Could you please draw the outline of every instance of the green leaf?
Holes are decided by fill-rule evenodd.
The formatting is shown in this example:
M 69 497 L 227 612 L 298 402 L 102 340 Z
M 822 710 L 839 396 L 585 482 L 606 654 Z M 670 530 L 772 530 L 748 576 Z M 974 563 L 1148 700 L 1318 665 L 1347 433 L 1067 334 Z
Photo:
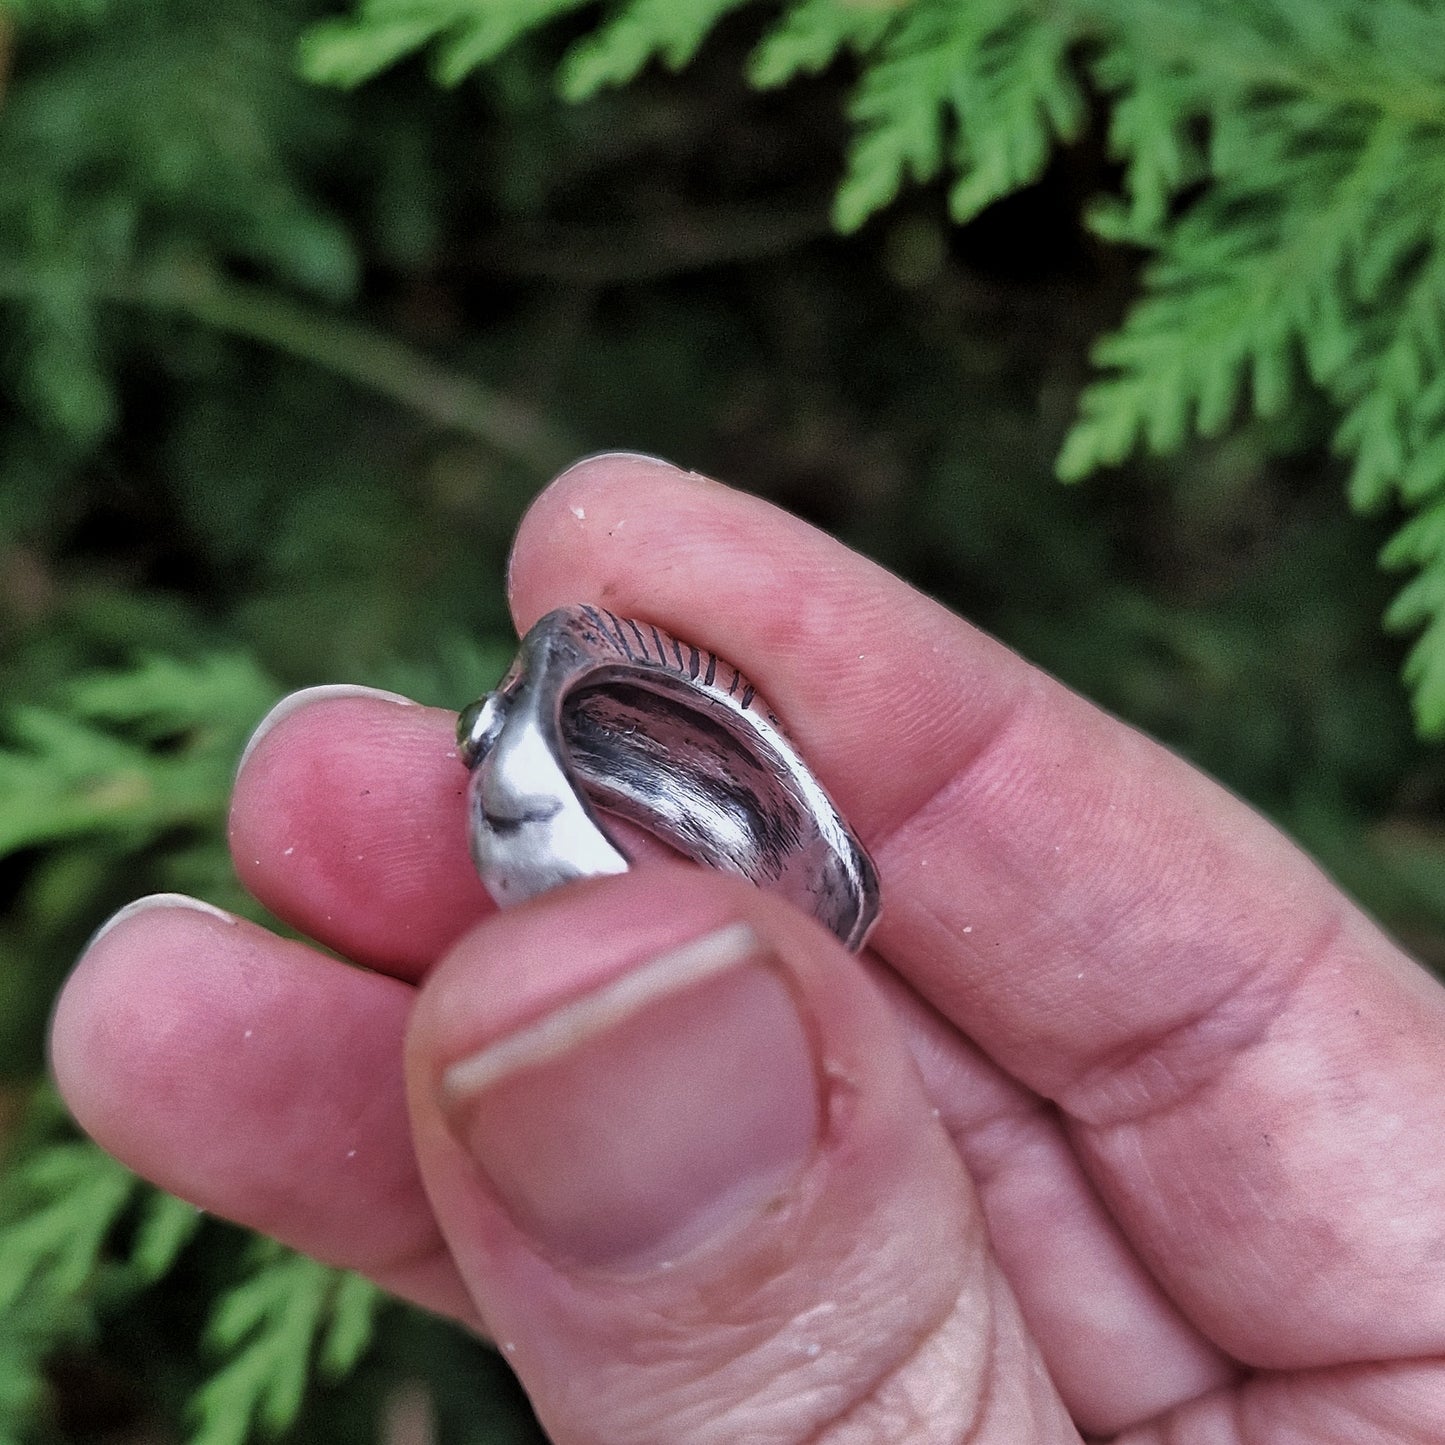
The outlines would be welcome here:
M 300 41 L 299 63 L 302 74 L 316 83 L 353 88 L 435 42 L 437 79 L 454 86 L 479 67 L 496 58 L 524 34 L 568 12 L 582 7 L 592 0 L 364 0 L 352 18 L 323 21 L 312 27 Z
M 689 63 L 713 27 L 726 14 L 747 4 L 750 0 L 689 0 L 681 4 L 674 0 L 627 0 L 621 11 L 594 34 L 576 43 L 564 59 L 559 74 L 559 87 L 564 97 L 573 102 L 588 99 L 604 88 L 630 82 L 652 59 L 660 57 L 672 70 L 680 69 Z
M 851 3 L 846 0 L 804 0 L 790 7 L 772 31 L 758 44 L 750 59 L 747 72 L 750 83 L 760 89 L 778 88 L 801 75 L 813 75 L 825 70 L 845 49 L 861 55 L 875 49 L 895 20 L 895 10 L 890 5 Z
M 1157 239 L 1173 198 L 1203 175 L 1206 161 L 1191 131 L 1197 111 L 1193 77 L 1181 66 L 1161 66 L 1123 46 L 1107 46 L 1093 63 L 1092 72 L 1100 87 L 1113 98 L 1108 127 L 1109 156 L 1124 165 L 1123 187 L 1127 200 L 1126 206 L 1094 209 L 1094 229 L 1109 239 L 1144 244 Z
M 1422 566 L 1439 557 L 1445 557 L 1445 498 L 1441 498 L 1415 516 L 1398 531 L 1382 551 L 1380 559 L 1381 565 L 1389 569 L 1401 569 L 1413 566 Z
M 1404 670 L 1405 681 L 1413 688 L 1413 706 L 1418 727 L 1424 736 L 1435 738 L 1445 737 L 1445 587 L 1437 587 L 1430 608 L 1432 620 L 1421 634 L 1407 657 Z
M 949 0 L 916 0 L 889 33 L 860 82 L 849 111 L 858 131 L 849 152 L 848 171 L 836 197 L 834 216 L 839 229 L 850 232 L 894 199 L 906 181 L 928 182 L 938 176 L 950 157 L 959 173 L 950 193 L 950 208 L 956 220 L 966 220 L 1000 196 L 1036 180 L 1042 174 L 1056 141 L 1074 136 L 1083 120 L 1083 99 L 1068 59 L 1074 36 L 1070 28 L 1042 18 L 1026 0 L 981 0 L 965 5 Z
M 252 1253 L 252 1273 L 222 1297 L 213 1312 L 207 1337 L 211 1347 L 229 1358 L 196 1395 L 192 1406 L 198 1424 L 189 1445 L 243 1445 L 257 1429 L 275 1435 L 294 1424 L 304 1401 L 314 1365 L 334 1380 L 352 1371 L 368 1345 L 382 1296 L 368 1283 L 292 1253 L 269 1241 L 259 1241 Z
M 1081 419 L 1065 443 L 1058 470 L 1069 479 L 1120 460 L 1142 440 L 1156 451 L 1174 450 L 1195 430 L 1211 433 L 1225 422 L 1242 398 L 1248 380 L 1255 414 L 1275 417 L 1290 403 L 1305 365 L 1318 383 L 1342 387 L 1363 354 L 1364 326 L 1348 324 L 1354 263 L 1381 211 L 1389 208 L 1399 166 L 1410 163 L 1412 139 L 1392 118 L 1340 120 L 1306 143 L 1294 144 L 1289 127 L 1307 128 L 1313 109 L 1307 102 L 1270 102 L 1250 115 L 1256 132 L 1248 167 L 1220 181 L 1157 242 L 1157 259 L 1145 272 L 1145 297 L 1133 306 L 1121 330 L 1095 347 L 1095 361 L 1110 373 L 1083 396 Z M 1379 454 L 1382 438 L 1372 438 L 1371 466 L 1387 476 L 1397 458 Z M 1369 422 L 1377 431 L 1384 419 L 1370 412 Z
M 372 5 L 370 13 L 355 21 L 331 20 L 320 22 L 301 39 L 297 55 L 301 73 L 313 83 L 354 88 L 424 47 L 448 26 L 441 5 L 422 17 L 387 19 L 381 5 Z
M 6 1175 L 6 1219 L 0 1226 L 0 1318 L 33 1286 L 42 1286 L 45 1297 L 60 1298 L 78 1294 L 96 1274 L 107 1237 L 141 1185 L 134 1175 L 86 1141 L 69 1141 L 46 1146 L 23 1160 Z
M 0 857 L 23 848 L 86 835 L 111 835 L 134 847 L 175 825 L 217 826 L 225 813 L 235 762 L 248 734 L 279 690 L 246 657 L 222 654 L 190 663 L 151 657 L 128 671 L 82 677 L 71 686 L 69 709 L 13 708 L 2 719 L 11 742 L 0 750 Z
M 147 1284 L 155 1283 L 167 1274 L 201 1227 L 205 1216 L 197 1207 L 157 1189 L 152 1189 L 145 1202 L 128 1262 L 138 1281 Z
M 321 1345 L 318 1367 L 329 1380 L 344 1378 L 356 1367 L 371 1342 L 378 1312 L 385 1305 L 385 1296 L 367 1280 L 356 1274 L 342 1273 L 336 1281 L 331 1301 L 331 1317 Z
M 1040 179 L 1058 142 L 1075 139 L 1082 127 L 1086 106 L 1069 61 L 1074 36 L 1068 29 L 1023 12 L 993 31 L 980 46 L 974 62 L 959 78 L 953 101 L 960 125 L 955 160 L 960 175 L 949 193 L 950 212 L 957 223 L 967 222 L 993 202 Z

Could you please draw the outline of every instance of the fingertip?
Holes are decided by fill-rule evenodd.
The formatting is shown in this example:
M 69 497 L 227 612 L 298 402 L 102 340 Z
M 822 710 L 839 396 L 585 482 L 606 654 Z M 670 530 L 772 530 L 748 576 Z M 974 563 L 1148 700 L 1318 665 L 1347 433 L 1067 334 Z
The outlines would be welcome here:
M 148 1064 L 168 1053 L 167 1039 L 174 1035 L 178 1000 L 166 990 L 148 987 L 148 965 L 180 948 L 195 952 L 218 930 L 231 931 L 243 920 L 202 900 L 178 893 L 163 893 L 140 898 L 120 909 L 94 933 L 62 988 L 52 1010 L 48 1039 L 51 1076 L 74 1119 L 86 1132 L 110 1147 L 145 1086 L 133 1089 L 129 1083 L 145 1074 Z
M 731 925 L 646 962 L 613 982 L 450 1065 L 437 1100 L 455 1140 L 485 1173 L 499 1200 L 544 1254 L 587 1268 L 644 1272 L 747 1224 L 751 1216 L 784 1207 L 817 1144 L 822 1073 L 793 995 L 768 949 L 746 925 Z
M 413 977 L 427 969 L 457 936 L 492 906 L 467 854 L 466 771 L 457 753 L 454 713 L 351 689 L 312 691 L 273 725 L 236 780 L 229 820 L 230 848 L 239 878 L 267 908 L 299 930 L 354 959 L 400 976 Z
M 193 899 L 164 894 L 124 910 L 82 956 L 55 1004 L 50 1037 L 51 1073 L 77 1125 L 123 1165 L 175 1195 L 331 1263 L 360 1270 L 429 1308 L 473 1319 L 438 1237 L 414 1164 L 401 1070 L 402 1043 L 413 991 L 395 980 L 348 966 L 242 919 L 230 919 Z
M 238 920 L 235 915 L 201 899 L 177 892 L 164 892 L 141 897 L 124 906 L 103 923 L 91 936 L 81 953 L 81 961 L 101 940 L 128 920 L 138 915 L 164 909 L 187 909 L 210 916 L 228 924 L 235 924 Z
M 630 496 L 638 486 L 653 490 L 661 486 L 687 485 L 720 488 L 721 484 L 667 460 L 644 453 L 616 450 L 591 454 L 569 465 L 536 495 L 520 521 L 506 567 L 506 594 L 521 631 L 537 619 L 529 599 L 531 558 L 539 544 L 551 549 L 588 546 L 599 526 L 609 536 L 619 521 L 610 503 L 620 495 Z
M 295 691 L 281 698 L 262 719 L 247 742 L 237 763 L 236 775 L 238 779 L 262 742 L 278 730 L 287 719 L 309 707 L 338 699 L 363 699 L 401 706 L 418 706 L 413 700 L 397 693 L 355 684 L 320 684 Z

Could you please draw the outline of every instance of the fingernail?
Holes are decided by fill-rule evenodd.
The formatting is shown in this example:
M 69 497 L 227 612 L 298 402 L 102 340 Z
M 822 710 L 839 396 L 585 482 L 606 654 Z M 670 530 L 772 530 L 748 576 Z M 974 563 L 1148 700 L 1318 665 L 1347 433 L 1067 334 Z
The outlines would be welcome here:
M 543 1252 L 582 1266 L 643 1270 L 675 1258 L 783 1198 L 817 1146 L 820 1106 L 817 1072 L 807 1033 L 777 963 L 746 925 L 734 925 L 668 953 L 453 1065 L 442 1078 L 441 1099 L 449 1124 L 511 1216 Z
M 627 450 L 604 450 L 589 454 L 575 461 L 558 474 L 558 481 L 584 466 L 603 461 L 624 461 L 641 463 L 674 471 L 683 470 L 675 464 L 657 456 L 640 452 Z
M 316 702 L 339 698 L 363 698 L 408 706 L 417 706 L 413 700 L 396 693 L 352 684 L 328 684 L 301 689 L 284 697 L 265 715 L 252 734 L 241 755 L 236 770 L 237 777 L 262 740 L 290 715 Z
M 178 893 L 158 893 L 139 898 L 121 908 L 98 928 L 89 939 L 81 953 L 87 952 L 121 923 L 137 914 L 155 909 L 182 908 L 210 915 L 228 924 L 235 924 L 238 920 L 234 915 L 200 899 Z
M 643 464 L 668 471 L 676 478 L 717 486 L 715 479 L 679 463 L 647 453 L 624 450 L 608 450 L 589 454 L 573 462 L 557 475 L 544 491 L 561 482 L 579 469 L 596 463 L 617 461 Z

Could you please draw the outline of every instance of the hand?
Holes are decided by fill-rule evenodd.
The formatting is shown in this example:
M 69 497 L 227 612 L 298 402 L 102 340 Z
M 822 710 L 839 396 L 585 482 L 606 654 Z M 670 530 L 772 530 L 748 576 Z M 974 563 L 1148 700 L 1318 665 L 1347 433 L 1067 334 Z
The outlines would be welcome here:
M 257 898 L 300 931 L 372 972 L 168 898 L 129 913 L 92 945 L 67 985 L 54 1021 L 53 1068 L 78 1121 L 105 1147 L 168 1189 L 483 1330 L 507 1352 L 557 1445 L 1051 1444 L 1088 1434 L 1144 1445 L 1361 1445 L 1445 1440 L 1445 994 L 1266 822 L 1161 748 L 1100 712 L 878 568 L 762 502 L 637 457 L 582 463 L 542 495 L 520 528 L 510 586 L 518 626 L 575 599 L 649 619 L 738 663 L 767 697 L 880 866 L 885 910 L 869 956 L 854 960 L 808 919 L 739 881 L 672 863 L 569 888 L 497 916 L 470 870 L 452 715 L 371 695 L 301 694 L 271 716 L 239 772 L 231 820 L 236 867 Z

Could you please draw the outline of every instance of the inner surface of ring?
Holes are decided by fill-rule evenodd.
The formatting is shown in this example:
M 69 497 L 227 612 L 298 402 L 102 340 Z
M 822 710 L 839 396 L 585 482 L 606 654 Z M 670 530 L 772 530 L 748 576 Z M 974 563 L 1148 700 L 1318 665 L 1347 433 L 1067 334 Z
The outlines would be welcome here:
M 680 698 L 663 684 L 648 686 L 633 681 L 601 680 L 577 688 L 563 700 L 561 724 L 570 766 L 591 802 L 647 830 L 694 860 L 744 875 L 762 885 L 776 885 L 788 871 L 800 850 L 809 850 L 817 835 L 805 807 L 790 789 L 775 760 L 761 755 L 757 735 L 740 736 L 726 709 L 699 704 L 696 692 Z

